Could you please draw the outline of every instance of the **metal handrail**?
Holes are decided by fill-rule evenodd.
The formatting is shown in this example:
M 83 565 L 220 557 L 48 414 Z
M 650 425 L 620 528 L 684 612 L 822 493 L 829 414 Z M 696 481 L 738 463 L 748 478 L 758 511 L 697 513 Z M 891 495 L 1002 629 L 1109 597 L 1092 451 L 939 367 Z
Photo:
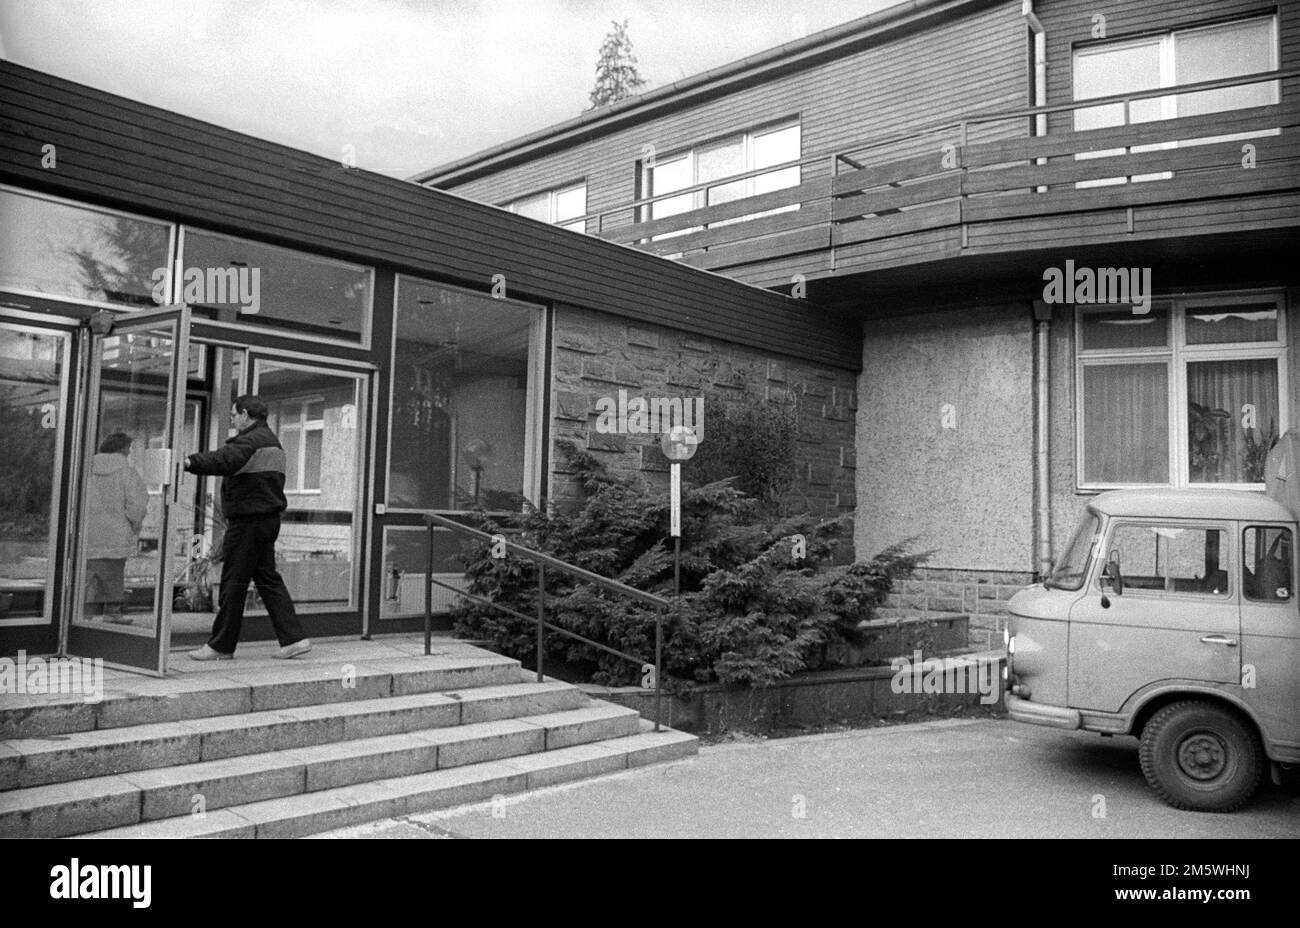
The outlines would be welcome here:
M 662 632 L 664 611 L 672 605 L 668 599 L 635 588 L 498 536 L 476 529 L 433 512 L 423 511 L 423 516 L 428 531 L 424 626 L 425 655 L 431 654 L 432 610 L 432 589 L 434 585 L 450 590 L 467 599 L 524 620 L 536 621 L 537 683 L 544 681 L 544 630 L 548 629 L 639 665 L 643 669 L 651 665 L 642 658 L 616 649 L 545 620 L 545 573 L 548 566 L 606 590 L 656 608 L 655 629 L 654 686 L 655 693 L 654 730 L 661 730 L 662 680 Z M 506 551 L 537 563 L 538 588 L 536 616 L 530 617 L 516 610 L 434 579 L 433 538 L 437 527 L 489 544 L 503 544 Z

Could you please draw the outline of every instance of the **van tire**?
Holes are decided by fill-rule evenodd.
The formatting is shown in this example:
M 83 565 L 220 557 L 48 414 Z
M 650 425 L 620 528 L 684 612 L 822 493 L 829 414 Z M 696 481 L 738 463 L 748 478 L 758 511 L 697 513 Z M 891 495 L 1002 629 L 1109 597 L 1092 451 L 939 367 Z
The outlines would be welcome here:
M 1142 771 L 1149 784 L 1168 805 L 1185 810 L 1211 812 L 1230 812 L 1246 803 L 1260 782 L 1264 766 L 1264 754 L 1257 733 L 1234 712 L 1209 702 L 1192 700 L 1173 703 L 1162 708 L 1149 720 L 1142 731 L 1139 754 Z

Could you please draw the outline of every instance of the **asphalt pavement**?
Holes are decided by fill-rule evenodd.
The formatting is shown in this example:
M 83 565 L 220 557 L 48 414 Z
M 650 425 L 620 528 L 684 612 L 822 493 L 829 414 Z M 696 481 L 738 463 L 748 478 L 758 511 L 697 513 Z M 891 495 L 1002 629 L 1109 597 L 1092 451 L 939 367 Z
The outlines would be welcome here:
M 1171 838 L 1300 837 L 1300 776 L 1290 773 L 1280 788 L 1266 779 L 1250 805 L 1232 814 L 1193 813 L 1168 808 L 1147 785 L 1139 769 L 1136 739 L 1056 731 L 998 719 L 946 719 L 906 725 L 770 740 L 749 737 L 703 747 L 696 758 L 643 768 L 449 810 L 426 813 L 331 832 L 318 837 L 449 838 Z

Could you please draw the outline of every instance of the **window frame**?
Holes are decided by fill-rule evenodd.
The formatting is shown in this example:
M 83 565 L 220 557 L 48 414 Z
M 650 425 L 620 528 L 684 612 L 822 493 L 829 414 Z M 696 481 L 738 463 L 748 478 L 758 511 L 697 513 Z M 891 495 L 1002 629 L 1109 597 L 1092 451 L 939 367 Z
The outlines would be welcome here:
M 1242 605 L 1263 606 L 1272 605 L 1290 609 L 1294 608 L 1297 596 L 1296 585 L 1297 558 L 1296 537 L 1294 528 L 1286 523 L 1244 522 L 1240 524 L 1240 553 L 1242 568 Z M 1288 597 L 1284 599 L 1266 599 L 1253 597 L 1248 593 L 1245 582 L 1247 534 L 1252 531 L 1265 532 L 1271 530 L 1288 532 L 1290 547 L 1288 578 Z
M 1272 360 L 1277 366 L 1278 412 L 1277 433 L 1279 437 L 1287 431 L 1291 422 L 1289 374 L 1289 338 L 1285 291 L 1272 289 L 1260 291 L 1225 291 L 1152 297 L 1153 302 L 1168 307 L 1168 337 L 1164 347 L 1083 349 L 1083 311 L 1099 304 L 1076 304 L 1073 315 L 1075 416 L 1075 491 L 1090 492 L 1129 488 L 1198 488 L 1263 490 L 1264 483 L 1227 482 L 1213 483 L 1190 481 L 1190 455 L 1188 447 L 1187 370 L 1188 363 L 1245 360 Z M 1086 368 L 1128 364 L 1153 364 L 1162 362 L 1167 365 L 1168 411 L 1168 481 L 1159 482 L 1086 481 L 1084 468 L 1086 442 L 1084 377 Z M 1186 344 L 1186 317 L 1198 309 L 1271 302 L 1277 311 L 1277 338 L 1266 342 L 1239 342 L 1205 345 Z
M 503 296 L 501 301 L 531 312 L 529 340 L 524 448 L 522 468 L 524 477 L 523 497 L 533 506 L 540 506 L 544 490 L 549 494 L 549 473 L 544 473 L 542 464 L 546 457 L 551 428 L 544 415 L 554 380 L 551 371 L 550 306 Z M 483 292 L 412 274 L 397 274 L 394 278 L 392 305 L 392 334 L 387 366 L 390 372 L 396 369 L 402 282 L 456 291 L 480 298 Z M 396 404 L 390 396 L 388 404 L 383 478 L 384 484 L 383 514 L 421 514 L 425 509 L 391 505 L 387 499 L 392 484 L 393 420 Z M 454 516 L 473 515 L 475 509 L 433 509 L 441 515 Z M 510 515 L 514 512 L 501 512 L 493 514 Z
M 1074 44 L 1071 49 L 1071 101 L 1076 104 L 1085 103 L 1091 98 L 1078 98 L 1077 93 L 1078 74 L 1077 64 L 1080 57 L 1121 50 L 1145 44 L 1159 43 L 1159 82 L 1156 90 L 1177 90 L 1177 36 L 1237 26 L 1257 21 L 1268 23 L 1270 28 L 1270 53 L 1268 66 L 1260 71 L 1275 71 L 1280 69 L 1280 34 L 1278 13 L 1256 13 L 1225 20 L 1180 27 L 1115 39 L 1106 39 Z M 1146 99 L 1159 102 L 1160 118 L 1177 118 L 1179 93 L 1170 94 Z M 1276 104 L 1280 99 L 1280 88 L 1275 80 L 1271 82 Z M 1133 124 L 1130 119 L 1122 125 Z
M 309 431 L 320 432 L 322 442 L 322 462 L 323 460 L 324 406 L 326 401 L 324 395 L 307 395 L 278 402 L 271 407 L 271 412 L 274 423 L 272 427 L 276 434 L 282 436 L 285 431 L 295 431 L 298 436 L 297 468 L 296 473 L 297 485 L 290 487 L 286 476 L 285 493 L 297 495 L 319 495 L 323 492 L 320 483 L 320 472 L 318 468 L 316 486 L 310 487 L 305 485 L 306 451 L 306 436 Z M 322 419 L 308 419 L 308 408 L 315 403 L 322 403 Z M 288 424 L 282 414 L 286 409 L 296 406 L 298 413 L 296 421 Z
M 310 262 L 330 264 L 353 271 L 364 272 L 368 279 L 366 299 L 361 309 L 362 314 L 361 327 L 355 338 L 350 338 L 322 333 L 301 331 L 282 324 L 248 321 L 248 315 L 239 314 L 234 321 L 204 320 L 205 324 L 217 325 L 235 330 L 266 333 L 288 338 L 369 351 L 372 347 L 376 282 L 376 268 L 372 265 L 366 265 L 298 248 L 282 246 L 246 236 L 216 231 L 199 225 L 182 223 L 177 226 L 175 258 L 172 265 L 173 271 L 179 261 L 180 275 L 172 273 L 170 298 L 171 303 L 179 303 L 184 287 L 184 272 L 186 268 L 185 242 L 187 233 L 230 239 L 298 257 Z M 263 318 L 275 319 L 275 315 L 259 314 Z
M 1170 601 L 1183 601 L 1234 605 L 1240 601 L 1241 572 L 1237 565 L 1237 547 L 1233 542 L 1236 526 L 1234 522 L 1212 519 L 1182 520 L 1175 518 L 1120 516 L 1109 516 L 1104 532 L 1103 557 L 1095 557 L 1089 589 L 1105 592 L 1102 575 L 1113 550 L 1117 533 L 1125 527 L 1174 528 L 1181 530 L 1219 531 L 1226 542 L 1220 545 L 1220 568 L 1226 572 L 1228 579 L 1228 589 L 1220 594 L 1184 590 L 1150 589 L 1131 585 L 1125 580 L 1123 596 Z M 1126 574 L 1126 567 L 1121 557 L 1121 574 Z
M 776 189 L 792 189 L 803 182 L 802 162 L 803 140 L 801 117 L 797 114 L 751 128 L 715 136 L 651 159 L 643 159 L 638 162 L 638 176 L 640 188 L 648 198 L 662 195 L 654 191 L 653 172 L 659 167 L 685 159 L 689 162 L 691 182 L 687 187 L 693 187 L 701 183 L 708 183 L 710 187 L 679 195 L 692 197 L 691 211 L 709 206 L 708 195 L 711 189 L 737 183 L 745 183 L 745 191 L 742 196 L 732 199 L 742 199 L 757 195 L 754 191 L 759 175 L 745 178 L 741 181 L 729 180 L 736 175 L 727 175 L 708 182 L 699 180 L 699 157 L 700 152 L 721 146 L 738 138 L 742 140 L 744 152 L 744 168 L 737 173 L 743 174 L 761 169 L 755 165 L 755 140 L 759 137 L 794 128 L 799 130 L 799 164 L 772 168 L 772 172 L 797 167 L 800 172 L 799 181 L 788 188 Z M 639 209 L 643 214 L 637 221 L 651 221 L 668 217 L 654 215 L 655 201 Z M 686 234 L 699 229 L 689 229 L 655 236 L 655 240 Z M 755 217 L 739 217 L 711 225 L 736 222 Z M 662 194 L 666 200 L 674 191 L 667 191 Z
M 179 247 L 180 224 L 141 213 L 105 207 L 90 202 L 63 197 L 8 183 L 0 183 L 0 191 L 33 199 L 48 201 L 59 205 L 167 227 L 169 231 L 165 270 L 173 269 Z M 54 302 L 108 309 L 120 313 L 138 312 L 156 307 L 99 300 L 94 300 L 62 294 L 37 291 L 24 287 L 0 287 L 3 292 Z
M 521 202 L 547 196 L 547 224 L 586 234 L 588 210 L 587 196 L 588 180 L 584 177 L 580 180 L 533 193 L 513 198 L 500 204 L 499 207 L 520 216 L 517 207 Z M 583 190 L 583 210 L 579 218 L 564 220 L 558 219 L 558 197 L 579 189 Z

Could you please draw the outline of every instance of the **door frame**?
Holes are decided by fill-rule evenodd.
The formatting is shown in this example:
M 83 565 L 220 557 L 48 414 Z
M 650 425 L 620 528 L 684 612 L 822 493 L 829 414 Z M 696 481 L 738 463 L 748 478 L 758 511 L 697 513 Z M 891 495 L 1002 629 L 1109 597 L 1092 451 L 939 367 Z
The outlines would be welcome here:
M 182 480 L 178 479 L 184 460 L 177 455 L 184 432 L 191 314 L 188 305 L 179 304 L 113 316 L 111 330 L 101 334 L 90 333 L 82 366 L 77 373 L 80 385 L 74 429 L 68 517 L 69 536 L 75 540 L 66 551 L 67 577 L 60 610 L 59 654 L 103 660 L 103 666 L 156 676 L 166 675 L 170 646 L 173 582 L 171 560 L 175 541 L 173 527 Z M 154 584 L 153 632 L 142 634 L 122 628 L 96 627 L 73 623 L 80 613 L 86 581 L 83 531 L 86 518 L 85 487 L 90 456 L 89 432 L 99 424 L 104 338 L 147 329 L 174 322 L 166 392 L 164 447 L 167 457 L 162 469 L 161 512 L 157 574 Z

